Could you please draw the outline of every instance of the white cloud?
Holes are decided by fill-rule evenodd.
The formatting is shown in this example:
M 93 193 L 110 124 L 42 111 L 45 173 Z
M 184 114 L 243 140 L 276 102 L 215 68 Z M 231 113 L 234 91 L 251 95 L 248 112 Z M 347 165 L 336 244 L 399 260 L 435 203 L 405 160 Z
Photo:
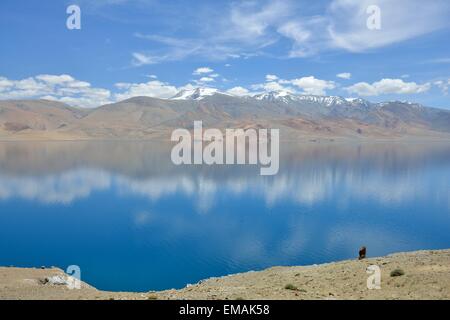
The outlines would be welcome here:
M 303 2 L 291 0 L 264 0 L 252 1 L 232 2 L 219 10 L 203 10 L 186 22 L 187 26 L 201 24 L 204 28 L 197 28 L 198 32 L 191 32 L 191 38 L 181 38 L 136 34 L 137 37 L 162 44 L 165 47 L 149 53 L 133 53 L 133 65 L 141 65 L 180 60 L 194 56 L 212 60 L 225 60 L 231 58 L 247 58 L 267 53 L 267 48 L 283 39 L 292 42 L 288 52 L 283 52 L 280 56 L 293 58 L 310 56 L 322 51 L 341 49 L 353 52 L 359 52 L 382 47 L 418 37 L 450 26 L 450 2 L 446 0 L 435 0 L 430 4 L 420 0 L 331 0 L 328 5 L 323 6 L 322 12 L 307 13 Z M 366 25 L 369 15 L 366 11 L 369 5 L 378 5 L 381 10 L 381 30 L 369 30 Z
M 239 96 L 244 96 L 249 95 L 250 91 L 247 89 L 240 86 L 236 86 L 238 87 L 234 87 L 228 90 L 227 89 L 227 93 L 232 95 Z
M 144 53 L 135 52 L 132 54 L 133 58 L 132 64 L 135 66 L 141 66 L 146 65 L 159 63 L 161 60 L 154 57 L 153 56 L 144 54 Z
M 62 102 L 73 106 L 91 108 L 138 96 L 145 96 L 165 99 L 172 97 L 182 90 L 196 88 L 192 84 L 188 84 L 178 87 L 152 78 L 149 82 L 135 83 L 120 82 L 115 84 L 116 92 L 113 93 L 109 90 L 102 88 L 94 88 L 87 82 L 78 80 L 69 75 L 51 75 L 45 74 L 18 80 L 11 80 L 4 77 L 0 77 L 0 100 L 11 99 L 44 99 Z M 213 77 L 202 77 L 197 84 L 201 85 L 215 81 Z
M 297 20 L 289 21 L 283 24 L 277 29 L 278 33 L 287 38 L 292 40 L 293 44 L 288 56 L 292 58 L 296 58 L 305 57 L 313 54 L 316 50 L 312 44 L 312 43 L 316 41 L 317 37 L 318 36 L 312 37 L 312 34 L 321 34 L 321 32 L 315 32 L 316 27 L 315 26 L 318 22 L 318 18 L 316 17 L 312 19 L 302 19 L 305 20 L 301 22 Z
M 94 107 L 111 102 L 111 92 L 106 89 L 92 87 L 90 82 L 80 81 L 67 74 L 57 75 L 44 74 L 19 80 L 11 80 L 0 76 L 0 99 L 48 99 L 63 102 L 73 106 L 84 107 Z
M 140 66 L 148 64 L 155 64 L 170 61 L 179 61 L 194 56 L 203 58 L 209 60 L 225 60 L 231 58 L 245 57 L 245 54 L 239 46 L 232 46 L 219 40 L 213 35 L 200 35 L 199 38 L 184 38 L 182 39 L 170 37 L 164 37 L 152 35 L 142 35 L 138 34 L 137 37 L 153 42 L 156 42 L 160 44 L 158 51 L 143 53 L 133 53 L 133 57 L 132 64 L 135 66 Z
M 135 34 L 136 37 L 161 44 L 163 48 L 151 52 L 134 54 L 132 63 L 136 66 L 167 61 L 176 61 L 195 56 L 211 60 L 224 60 L 232 58 L 241 58 L 246 59 L 260 55 L 262 49 L 278 41 L 279 37 L 273 30 L 274 26 L 281 23 L 283 19 L 292 14 L 290 9 L 291 1 L 268 0 L 270 1 L 260 1 L 232 2 L 222 10 L 215 13 L 209 10 L 204 10 L 191 20 L 187 24 L 201 23 L 202 28 L 196 28 L 199 32 L 193 32 L 191 38 L 179 38 L 154 35 Z
M 351 78 L 352 74 L 351 76 L 351 73 L 345 72 L 344 73 L 340 73 L 336 75 L 336 77 L 344 79 L 348 79 L 347 80 Z
M 215 80 L 214 78 L 210 77 L 203 77 L 201 78 L 196 82 L 202 83 L 209 82 L 214 82 Z
M 325 80 L 318 79 L 313 76 L 311 76 L 293 79 L 288 80 L 279 78 L 275 76 L 267 75 L 265 83 L 252 85 L 252 90 L 261 90 L 265 92 L 276 91 L 282 91 L 289 92 L 295 94 L 325 95 L 327 90 L 333 90 L 336 86 L 334 82 Z
M 237 38 L 244 39 L 247 41 L 264 41 L 263 38 L 266 37 L 266 41 L 269 40 L 270 36 L 267 31 L 272 26 L 278 24 L 291 15 L 291 1 L 262 1 L 258 2 L 248 1 L 247 2 L 235 3 L 231 6 L 231 10 L 230 15 L 225 19 L 228 19 L 227 24 L 228 29 L 227 36 L 231 38 Z
M 72 76 L 64 74 L 62 75 L 51 75 L 46 74 L 42 75 L 39 75 L 35 77 L 37 79 L 54 85 L 67 83 L 74 82 L 75 80 Z
M 116 91 L 112 93 L 109 89 L 91 87 L 91 83 L 78 80 L 69 75 L 51 75 L 45 74 L 18 80 L 12 80 L 0 76 L 0 99 L 45 99 L 59 101 L 74 106 L 91 108 L 138 96 L 145 96 L 166 99 L 172 97 L 182 90 L 196 88 L 200 86 L 210 86 L 216 79 L 212 69 L 204 67 L 203 71 L 204 77 L 182 86 L 177 86 L 152 78 L 149 82 L 135 83 L 120 82 L 115 84 Z M 227 93 L 238 96 L 251 95 L 264 92 L 281 91 L 297 94 L 326 95 L 329 90 L 336 89 L 337 85 L 334 81 L 320 79 L 310 76 L 291 79 L 282 79 L 275 75 L 268 74 L 265 78 L 265 82 L 251 85 L 247 88 L 236 86 L 224 91 Z M 400 79 L 383 79 L 374 83 L 360 82 L 343 89 L 350 93 L 355 93 L 361 96 L 375 96 L 385 94 L 414 94 L 428 91 L 433 85 L 441 89 L 443 93 L 447 94 L 450 83 L 450 79 L 440 80 L 419 84 L 412 82 L 405 82 Z
M 303 92 L 307 94 L 318 95 L 326 95 L 326 90 L 330 90 L 336 87 L 334 82 L 325 80 L 317 79 L 313 76 L 304 77 L 297 79 L 290 80 L 289 83 L 303 90 Z
M 195 70 L 194 69 L 193 75 L 201 75 L 211 73 L 215 71 L 212 68 L 208 67 L 200 67 Z
M 289 22 L 282 24 L 277 30 L 279 33 L 288 38 L 292 39 L 296 43 L 302 43 L 307 41 L 311 36 L 311 32 L 305 29 L 305 27 L 298 21 L 289 21 Z
M 115 93 L 115 100 L 120 101 L 137 96 L 144 96 L 160 98 L 169 98 L 177 94 L 181 90 L 173 86 L 168 84 L 157 80 L 153 80 L 148 82 L 142 83 L 116 83 L 115 86 L 119 89 L 125 90 L 121 93 Z
M 447 95 L 449 90 L 450 84 L 450 79 L 446 80 L 439 80 L 434 82 L 433 84 L 440 88 L 444 95 Z
M 13 86 L 14 86 L 14 82 L 4 77 L 0 77 L 0 92 L 4 91 Z
M 279 79 L 278 76 L 270 74 L 269 74 L 265 76 L 267 82 L 268 81 L 275 81 Z
M 194 79 L 194 83 L 201 85 L 208 83 L 215 82 L 216 78 L 220 76 L 218 73 L 213 73 L 214 71 L 212 68 L 208 67 L 200 67 L 193 71 L 193 75 L 200 76 L 202 78 L 195 80 Z
M 450 12 L 450 3 L 445 0 L 436 0 L 431 3 L 425 3 L 421 0 L 334 0 L 330 5 L 328 11 L 328 19 L 327 30 L 329 34 L 331 45 L 351 51 L 358 52 L 373 48 L 381 47 L 417 37 L 449 26 L 448 16 Z M 365 10 L 371 5 L 375 5 L 379 7 L 381 11 L 381 30 L 370 30 L 366 25 L 369 15 Z
M 275 81 L 267 81 L 267 82 L 260 84 L 255 84 L 251 86 L 252 89 L 258 91 L 257 93 L 261 91 L 265 92 L 280 91 L 295 93 L 295 89 L 284 85 L 279 82 Z
M 429 83 L 422 84 L 418 84 L 414 82 L 405 82 L 400 79 L 383 79 L 381 80 L 370 84 L 366 82 L 360 82 L 346 88 L 347 91 L 351 93 L 355 93 L 361 96 L 376 96 L 386 94 L 416 94 L 426 92 L 431 88 Z

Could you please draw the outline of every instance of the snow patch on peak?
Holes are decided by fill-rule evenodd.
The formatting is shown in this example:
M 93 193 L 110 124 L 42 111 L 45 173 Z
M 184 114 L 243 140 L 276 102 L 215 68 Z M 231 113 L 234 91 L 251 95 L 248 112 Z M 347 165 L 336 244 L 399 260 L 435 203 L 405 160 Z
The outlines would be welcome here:
M 408 101 L 402 101 L 392 100 L 390 101 L 383 102 L 376 104 L 380 107 L 383 107 L 391 105 L 406 105 L 411 108 L 417 109 L 421 109 L 426 108 L 421 104 Z
M 297 100 L 302 101 L 310 102 L 313 103 L 324 104 L 325 106 L 342 105 L 346 104 L 346 100 L 341 97 L 337 96 L 326 96 L 306 95 L 299 95 L 301 96 L 297 96 Z
M 261 93 L 254 95 L 254 97 L 259 100 L 261 100 L 270 97 L 274 97 L 283 96 L 287 95 L 287 92 L 283 91 L 272 91 L 268 92 Z
M 350 105 L 357 106 L 368 106 L 372 105 L 368 101 L 361 98 L 345 98 L 345 99 Z
M 307 95 L 301 95 L 293 94 L 287 91 L 271 91 L 273 92 L 261 93 L 253 96 L 254 99 L 276 102 L 288 103 L 291 102 L 305 102 L 324 105 L 328 107 L 335 106 L 345 105 L 360 106 L 368 106 L 369 104 L 366 100 L 358 98 L 345 98 L 338 96 L 329 96 Z
M 258 100 L 276 102 L 284 102 L 286 103 L 290 101 L 295 100 L 295 95 L 294 95 L 287 91 L 272 91 L 270 92 L 262 93 L 254 95 L 253 98 L 257 99 Z
M 211 96 L 219 92 L 218 91 L 218 90 L 214 88 L 210 88 L 204 87 L 206 88 L 199 88 L 183 90 L 178 93 L 173 97 L 170 99 L 177 100 L 201 100 L 208 96 Z

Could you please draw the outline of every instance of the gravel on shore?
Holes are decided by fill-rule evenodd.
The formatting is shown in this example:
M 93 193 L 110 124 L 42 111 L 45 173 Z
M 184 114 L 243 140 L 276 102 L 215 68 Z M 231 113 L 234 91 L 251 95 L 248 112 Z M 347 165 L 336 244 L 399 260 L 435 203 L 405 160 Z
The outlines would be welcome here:
M 320 299 L 450 299 L 450 250 L 432 250 L 392 254 L 385 257 L 371 258 L 360 260 L 356 259 L 310 266 L 274 267 L 261 271 L 244 273 L 208 279 L 179 290 L 154 291 L 142 293 L 101 291 L 85 283 L 81 284 L 81 289 L 70 289 L 65 285 L 48 283 L 47 278 L 65 274 L 62 270 L 55 268 L 40 269 L 30 268 L 0 267 L 0 299 L 51 300 L 71 300 L 86 299 L 117 300 L 121 299 L 134 300 L 179 299 L 224 300 L 281 299 L 285 300 Z M 381 271 L 381 289 L 367 289 L 367 279 L 372 275 L 366 271 L 370 265 L 377 265 Z

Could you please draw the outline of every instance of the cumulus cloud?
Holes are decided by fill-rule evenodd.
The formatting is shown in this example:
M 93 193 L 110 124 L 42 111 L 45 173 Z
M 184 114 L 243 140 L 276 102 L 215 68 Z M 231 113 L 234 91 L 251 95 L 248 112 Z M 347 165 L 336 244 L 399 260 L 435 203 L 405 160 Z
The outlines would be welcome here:
M 95 88 L 88 82 L 78 80 L 67 74 L 57 75 L 42 74 L 36 76 L 18 80 L 11 80 L 4 77 L 0 77 L 0 99 L 45 99 L 63 102 L 73 106 L 86 107 L 94 107 L 111 102 L 111 91 L 101 88 Z
M 334 82 L 325 80 L 318 79 L 313 76 L 305 77 L 291 80 L 288 82 L 303 90 L 303 92 L 307 94 L 318 95 L 326 95 L 326 90 L 330 90 L 335 88 L 336 86 Z
M 391 79 L 387 78 L 370 84 L 366 82 L 360 82 L 346 88 L 347 91 L 351 93 L 355 93 L 361 96 L 376 96 L 386 94 L 416 94 L 425 92 L 429 90 L 431 86 L 430 83 L 418 84 L 414 82 L 405 82 L 401 79 Z
M 215 82 L 216 80 L 220 75 L 217 73 L 213 73 L 214 71 L 212 68 L 208 67 L 200 67 L 193 71 L 193 75 L 198 76 L 200 76 L 200 78 L 193 81 L 198 85 L 206 85 L 204 84 Z
M 89 82 L 78 80 L 69 75 L 54 75 L 44 74 L 19 80 L 12 80 L 4 77 L 0 77 L 0 100 L 15 99 L 41 99 L 52 100 L 62 102 L 72 106 L 91 108 L 127 99 L 138 96 L 144 96 L 165 99 L 172 97 L 182 90 L 191 89 L 215 81 L 215 74 L 208 77 L 203 77 L 194 82 L 198 85 L 188 84 L 178 87 L 156 79 L 156 76 L 150 76 L 151 80 L 146 82 L 128 83 L 130 82 L 119 82 L 113 86 L 117 89 L 112 92 L 108 89 L 92 87 Z
M 266 76 L 266 81 L 275 81 L 279 79 L 278 76 L 270 74 L 269 74 L 267 75 Z
M 132 97 L 139 96 L 144 96 L 160 98 L 169 98 L 175 95 L 179 92 L 178 88 L 167 83 L 156 80 L 152 80 L 144 83 L 116 83 L 115 85 L 118 89 L 123 90 L 123 92 L 115 94 L 115 99 L 118 101 L 124 100 Z
M 214 82 L 215 80 L 214 78 L 210 77 L 201 77 L 201 78 L 195 81 L 196 83 L 201 84 L 205 83 Z
M 121 82 L 115 84 L 116 91 L 112 92 L 108 89 L 92 87 L 90 83 L 78 80 L 69 75 L 54 75 L 44 74 L 20 80 L 11 80 L 4 77 L 0 77 L 0 100 L 11 99 L 41 99 L 52 100 L 62 102 L 72 106 L 91 108 L 138 96 L 144 96 L 160 98 L 169 98 L 177 94 L 181 90 L 194 88 L 189 84 L 179 87 L 174 86 L 168 83 L 157 80 L 151 75 L 152 80 L 140 83 L 131 83 Z
M 260 91 L 268 92 L 273 91 L 282 91 L 297 94 L 322 95 L 326 95 L 326 91 L 334 89 L 337 85 L 332 81 L 324 80 L 315 78 L 314 76 L 310 76 L 292 79 L 282 79 L 275 75 L 266 75 L 266 82 L 261 84 L 256 84 L 251 86 L 253 90 Z
M 350 79 L 352 75 L 350 74 L 352 73 L 345 72 L 344 73 L 340 73 L 336 75 L 336 77 L 348 80 L 349 79 Z
M 14 82 L 4 77 L 0 77 L 0 92 L 4 91 L 14 86 Z
M 200 67 L 195 70 L 194 69 L 193 75 L 201 75 L 211 73 L 215 71 L 212 68 L 208 67 Z
M 254 93 L 257 93 L 262 91 L 264 92 L 283 91 L 293 93 L 295 93 L 295 89 L 286 85 L 279 83 L 281 82 L 275 81 L 267 81 L 267 82 L 260 84 L 255 84 L 250 87 L 255 91 L 258 91 Z
M 69 75 L 64 74 L 62 75 L 54 75 L 42 74 L 44 75 L 40 75 L 36 76 L 36 79 L 41 80 L 50 84 L 54 84 L 54 85 L 67 83 L 71 83 L 75 81 L 75 79 Z
M 129 82 L 120 82 L 115 84 L 113 92 L 107 89 L 92 87 L 89 82 L 78 80 L 69 75 L 56 75 L 44 74 L 19 80 L 12 80 L 5 77 L 0 77 L 0 99 L 44 99 L 62 102 L 74 106 L 91 108 L 139 96 L 144 96 L 165 99 L 171 98 L 183 90 L 190 90 L 204 86 L 212 87 L 219 75 L 210 73 L 214 71 L 206 67 L 199 72 L 205 76 L 181 86 L 177 86 L 158 80 L 156 76 L 150 76 L 150 81 L 133 83 Z M 327 95 L 329 91 L 337 88 L 338 84 L 334 81 L 319 79 L 314 76 L 308 76 L 291 79 L 285 79 L 273 74 L 267 74 L 264 82 L 251 85 L 246 88 L 242 86 L 236 86 L 229 89 L 224 89 L 225 93 L 237 96 L 243 96 L 275 91 L 296 94 L 319 95 Z M 440 80 L 418 84 L 414 82 L 406 82 L 401 79 L 383 79 L 374 83 L 360 82 L 342 89 L 350 93 L 365 96 L 376 96 L 386 94 L 414 94 L 426 92 L 433 86 L 440 88 L 443 93 L 447 95 L 450 84 L 450 79 Z M 350 77 L 350 74 L 344 74 L 341 78 Z
M 234 87 L 226 91 L 229 94 L 237 96 L 244 96 L 249 95 L 250 91 L 247 89 L 240 86 L 236 86 L 238 87 Z

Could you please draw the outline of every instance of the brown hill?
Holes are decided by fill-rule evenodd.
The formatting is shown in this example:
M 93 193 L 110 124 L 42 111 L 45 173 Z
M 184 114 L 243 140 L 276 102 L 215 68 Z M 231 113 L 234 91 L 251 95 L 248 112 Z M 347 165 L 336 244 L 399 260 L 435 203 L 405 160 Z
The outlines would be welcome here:
M 58 102 L 42 100 L 0 101 L 0 139 L 5 140 L 49 139 L 57 140 L 76 139 L 169 139 L 171 131 L 175 128 L 192 128 L 194 120 L 203 120 L 204 127 L 227 128 L 279 128 L 283 140 L 300 139 L 396 139 L 413 137 L 417 138 L 450 139 L 450 111 L 424 107 L 417 104 L 398 102 L 390 102 L 375 104 L 359 99 L 350 101 L 337 97 L 295 96 L 278 98 L 269 96 L 257 97 L 236 97 L 217 93 L 199 100 L 178 100 L 137 97 L 92 109 L 75 108 Z

